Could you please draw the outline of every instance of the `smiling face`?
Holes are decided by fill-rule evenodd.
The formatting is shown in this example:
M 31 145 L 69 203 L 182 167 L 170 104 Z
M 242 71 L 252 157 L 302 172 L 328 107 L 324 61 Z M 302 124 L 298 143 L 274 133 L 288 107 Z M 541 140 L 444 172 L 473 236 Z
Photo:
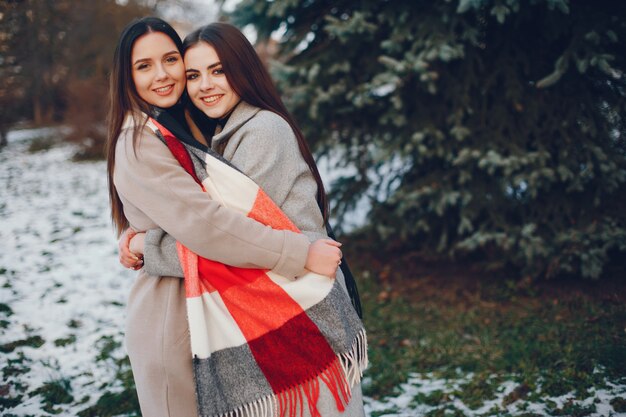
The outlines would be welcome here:
M 199 42 L 187 50 L 184 57 L 187 77 L 187 91 L 194 105 L 206 114 L 210 118 L 218 119 L 223 117 L 229 113 L 235 106 L 239 102 L 240 98 L 231 87 L 222 68 L 220 60 L 214 48 L 206 42 Z
M 132 77 L 137 93 L 143 100 L 152 105 L 163 108 L 169 108 L 178 102 L 185 88 L 185 70 L 182 58 L 174 42 L 165 34 L 161 32 L 152 32 L 139 37 L 133 45 L 131 57 L 132 69 Z

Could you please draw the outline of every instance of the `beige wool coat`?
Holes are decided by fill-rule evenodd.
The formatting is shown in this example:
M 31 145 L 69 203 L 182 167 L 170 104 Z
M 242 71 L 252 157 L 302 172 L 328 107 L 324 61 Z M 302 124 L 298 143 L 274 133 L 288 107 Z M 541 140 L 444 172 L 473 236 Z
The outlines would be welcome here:
M 147 128 L 140 132 L 137 143 L 133 146 L 133 129 L 129 126 L 119 136 L 115 154 L 114 183 L 123 203 L 125 215 L 134 229 L 142 231 L 159 227 L 201 256 L 235 266 L 274 269 L 287 276 L 296 276 L 303 271 L 310 241 L 305 236 L 287 231 L 274 230 L 210 200 L 190 175 L 182 168 L 166 146 Z M 197 417 L 196 404 L 183 280 L 165 276 L 149 275 L 145 269 L 140 271 L 132 287 L 127 304 L 125 344 L 131 363 L 143 417 Z
M 328 237 L 322 215 L 316 199 L 317 184 L 298 147 L 296 136 L 287 122 L 277 114 L 240 102 L 231 114 L 222 130 L 213 137 L 211 147 L 222 154 L 224 158 L 256 182 L 295 224 L 311 241 Z M 176 239 L 160 230 L 152 230 L 147 233 L 144 254 L 145 268 L 151 275 L 160 275 L 183 276 L 176 250 Z M 360 385 L 353 388 L 353 397 L 345 413 L 338 413 L 329 391 L 322 383 L 319 407 L 322 416 L 327 417 L 337 416 L 356 417 L 364 415 L 362 396 Z M 344 277 L 339 269 L 336 276 L 345 289 Z M 309 416 L 308 407 L 304 407 L 304 415 Z

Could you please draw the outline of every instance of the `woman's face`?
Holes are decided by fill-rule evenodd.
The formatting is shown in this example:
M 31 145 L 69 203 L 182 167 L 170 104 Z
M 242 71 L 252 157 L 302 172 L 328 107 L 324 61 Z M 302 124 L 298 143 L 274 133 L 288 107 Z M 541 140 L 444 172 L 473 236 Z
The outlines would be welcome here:
M 169 108 L 178 102 L 185 88 L 185 70 L 182 58 L 175 44 L 170 37 L 161 32 L 152 32 L 139 37 L 134 43 L 131 54 L 132 76 L 137 93 L 146 103 L 163 108 Z
M 239 101 L 240 97 L 233 90 L 228 82 L 219 58 L 214 48 L 206 42 L 200 42 L 187 50 L 184 57 L 186 70 L 187 84 L 187 91 L 194 105 L 206 114 L 210 118 L 218 119 L 223 117 L 229 113 Z

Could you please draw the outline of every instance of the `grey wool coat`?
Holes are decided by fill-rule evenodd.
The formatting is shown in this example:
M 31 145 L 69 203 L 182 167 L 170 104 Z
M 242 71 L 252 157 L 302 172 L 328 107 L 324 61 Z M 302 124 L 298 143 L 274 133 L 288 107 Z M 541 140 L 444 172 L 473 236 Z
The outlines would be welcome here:
M 133 228 L 142 231 L 159 227 L 201 256 L 235 266 L 276 269 L 286 276 L 295 276 L 303 271 L 310 243 L 306 236 L 286 231 L 274 230 L 210 200 L 193 179 L 180 165 L 167 147 L 147 128 L 138 133 L 137 144 L 133 145 L 133 128 L 131 123 L 121 132 L 115 151 L 114 183 L 123 204 L 124 213 Z M 182 279 L 155 274 L 151 275 L 143 268 L 133 284 L 127 304 L 125 344 L 131 363 L 142 414 L 147 417 L 196 417 L 197 413 L 186 308 L 184 283 Z
M 252 106 L 242 101 L 234 109 L 222 130 L 213 137 L 211 147 L 222 154 L 224 158 L 255 181 L 295 224 L 301 232 L 312 241 L 328 237 L 322 215 L 316 199 L 317 184 L 299 149 L 296 136 L 287 122 L 280 116 L 272 112 Z M 151 275 L 168 275 L 182 277 L 183 273 L 176 252 L 176 240 L 161 230 L 151 230 L 147 233 L 144 251 L 145 270 Z M 335 408 L 334 401 L 322 383 L 319 408 L 323 417 L 340 416 L 351 417 L 364 416 L 362 397 L 360 385 L 353 388 L 353 397 L 344 413 L 339 413 Z M 344 277 L 339 269 L 336 276 L 345 289 Z M 233 247 L 232 251 L 239 251 L 239 247 Z M 309 415 L 307 406 L 304 415 Z

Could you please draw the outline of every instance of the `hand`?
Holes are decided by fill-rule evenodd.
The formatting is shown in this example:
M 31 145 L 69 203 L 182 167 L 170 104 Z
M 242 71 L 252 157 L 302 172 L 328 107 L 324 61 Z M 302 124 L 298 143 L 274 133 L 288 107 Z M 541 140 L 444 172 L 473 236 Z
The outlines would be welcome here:
M 145 240 L 146 232 L 139 232 L 132 237 L 129 244 L 129 248 L 132 253 L 139 257 L 143 260 L 144 248 L 145 244 Z
M 341 264 L 342 253 L 340 248 L 342 244 L 331 239 L 319 239 L 310 245 L 305 266 L 305 268 L 313 272 L 333 278 L 335 277 L 338 266 Z
M 137 231 L 131 228 L 127 228 L 121 236 L 118 242 L 119 254 L 119 261 L 124 267 L 136 270 L 140 269 L 143 265 L 143 256 L 133 253 L 130 248 L 130 242 L 133 237 L 137 235 Z

